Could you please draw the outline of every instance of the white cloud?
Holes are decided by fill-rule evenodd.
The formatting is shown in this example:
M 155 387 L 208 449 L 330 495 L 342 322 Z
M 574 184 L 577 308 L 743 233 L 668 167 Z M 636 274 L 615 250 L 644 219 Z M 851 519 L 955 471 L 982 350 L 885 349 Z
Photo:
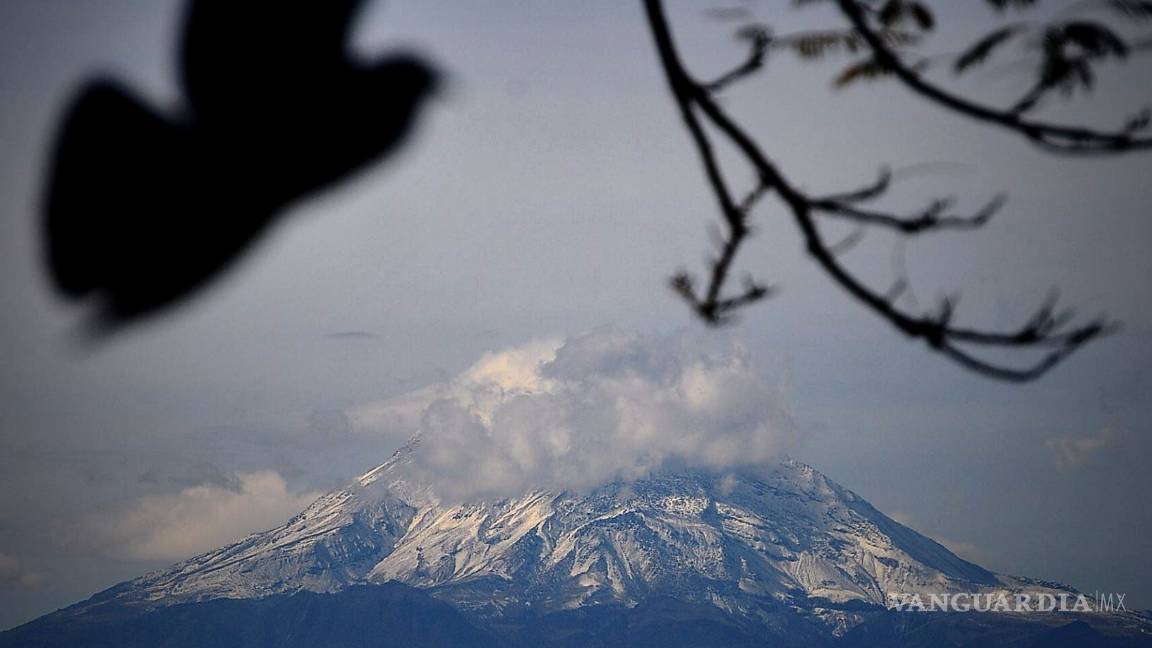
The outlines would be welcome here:
M 365 435 L 398 441 L 402 441 L 411 437 L 419 426 L 424 411 L 431 403 L 444 395 L 444 385 L 434 385 L 385 400 L 367 403 L 348 410 L 347 415 L 354 431 Z
M 44 577 L 39 573 L 28 570 L 19 560 L 12 556 L 0 552 L 0 588 L 16 587 L 27 589 L 35 589 L 44 583 Z
M 409 410 L 420 401 L 419 430 L 421 445 L 412 469 L 447 499 L 512 495 L 536 488 L 581 490 L 617 479 L 633 479 L 670 464 L 721 470 L 760 465 L 776 459 L 795 442 L 793 428 L 771 386 L 750 367 L 746 352 L 734 345 L 715 355 L 702 352 L 688 336 L 646 337 L 601 330 L 561 341 L 543 341 L 488 355 L 448 384 L 427 389 L 398 402 Z M 388 402 L 372 411 L 390 411 Z
M 1095 435 L 1082 437 L 1072 437 L 1068 436 L 1049 439 L 1045 441 L 1045 445 L 1053 454 L 1053 459 L 1059 468 L 1076 468 L 1082 466 L 1094 455 L 1100 451 L 1112 445 L 1116 439 L 1115 433 L 1110 428 L 1105 428 Z
M 475 407 L 476 413 L 483 417 L 490 415 L 492 406 L 505 395 L 541 391 L 548 383 L 539 374 L 539 363 L 551 360 L 563 340 L 549 339 L 533 341 L 516 348 L 486 354 L 477 362 L 454 380 L 445 383 L 435 384 L 386 400 L 364 404 L 348 411 L 348 417 L 357 432 L 403 441 L 409 439 L 421 425 L 424 415 L 432 404 L 441 399 L 459 400 Z
M 302 510 L 318 497 L 317 493 L 294 494 L 289 491 L 283 478 L 273 470 L 238 475 L 234 487 L 224 484 L 206 483 L 186 488 L 174 494 L 141 497 L 130 509 L 94 525 L 102 541 L 117 553 L 139 559 L 174 560 L 186 558 L 237 540 L 252 532 L 265 530 L 277 526 Z

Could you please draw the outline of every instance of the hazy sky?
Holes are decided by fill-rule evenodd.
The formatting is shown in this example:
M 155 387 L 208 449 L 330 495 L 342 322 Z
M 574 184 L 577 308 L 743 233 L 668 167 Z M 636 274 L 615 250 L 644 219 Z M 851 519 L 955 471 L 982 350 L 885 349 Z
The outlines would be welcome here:
M 902 258 L 922 303 L 960 289 L 964 321 L 1012 327 L 1058 285 L 1067 303 L 1122 320 L 1122 332 L 1083 351 L 1038 384 L 1010 387 L 966 373 L 898 335 L 838 292 L 804 256 L 798 237 L 778 207 L 766 202 L 741 266 L 782 290 L 722 333 L 705 330 L 664 286 L 677 268 L 700 269 L 714 206 L 656 63 L 638 2 L 374 2 L 357 30 L 356 47 L 365 57 L 395 47 L 417 48 L 449 73 L 448 88 L 430 109 L 415 145 L 388 163 L 301 204 L 243 263 L 188 306 L 94 347 L 76 337 L 79 312 L 53 298 L 39 264 L 36 209 L 46 149 L 64 102 L 87 74 L 116 73 L 160 106 L 178 103 L 172 47 L 181 3 L 174 0 L 5 0 L 0 7 L 0 628 L 15 625 L 123 580 L 286 519 L 315 495 L 382 461 L 410 431 L 404 416 L 365 426 L 381 402 L 442 382 L 494 351 L 557 340 L 603 326 L 659 336 L 677 333 L 742 345 L 757 378 L 795 425 L 793 453 L 900 520 L 993 570 L 1068 582 L 1085 590 L 1128 592 L 1130 604 L 1152 607 L 1152 509 L 1146 505 L 1152 456 L 1152 300 L 1149 209 L 1152 155 L 1071 160 L 1039 153 L 1018 139 L 944 113 L 885 83 L 834 93 L 835 66 L 773 60 L 763 76 L 733 91 L 725 101 L 798 185 L 831 191 L 866 183 L 885 162 L 897 169 L 934 162 L 898 182 L 889 204 L 911 211 L 932 194 L 954 194 L 974 208 L 1000 190 L 1011 195 L 1009 207 L 983 231 L 918 240 L 894 254 L 892 239 L 872 237 L 848 256 L 854 267 L 885 286 Z M 1052 109 L 1051 114 L 1113 125 L 1152 100 L 1152 61 L 1136 61 L 1103 76 L 1092 100 Z M 729 24 L 704 18 L 702 4 L 683 3 L 673 13 L 682 47 L 696 70 L 718 71 L 742 55 Z M 800 11 L 766 0 L 746 5 L 781 31 L 829 22 L 823 10 Z M 997 98 L 1029 80 L 1023 67 L 980 72 L 963 87 Z M 989 17 L 973 2 L 944 22 L 963 36 Z M 933 49 L 956 48 L 956 33 L 942 33 Z

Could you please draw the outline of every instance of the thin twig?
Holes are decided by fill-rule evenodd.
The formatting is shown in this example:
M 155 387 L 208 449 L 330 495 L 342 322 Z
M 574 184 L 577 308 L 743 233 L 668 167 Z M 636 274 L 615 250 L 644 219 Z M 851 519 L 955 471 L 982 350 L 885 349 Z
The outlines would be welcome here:
M 904 62 L 884 41 L 883 37 L 871 27 L 866 15 L 867 9 L 856 0 L 836 0 L 841 11 L 871 50 L 875 59 L 914 92 L 938 104 L 974 119 L 1009 129 L 1022 135 L 1044 148 L 1054 152 L 1077 154 L 1119 153 L 1152 149 L 1152 138 L 1135 138 L 1129 130 L 1100 131 L 1082 127 L 1060 125 L 1025 118 L 1017 108 L 1002 110 L 986 106 L 949 92 L 931 83 Z
M 878 293 L 859 280 L 837 261 L 835 248 L 824 242 L 814 217 L 819 211 L 845 216 L 861 224 L 894 227 L 903 231 L 945 227 L 979 227 L 1000 205 L 999 198 L 972 218 L 942 217 L 938 208 L 911 220 L 879 212 L 865 212 L 849 204 L 879 196 L 890 182 L 886 173 L 873 185 L 825 199 L 812 199 L 790 183 L 761 150 L 758 144 L 718 106 L 707 86 L 694 81 L 679 59 L 661 1 L 644 0 L 648 21 L 671 92 L 700 155 L 707 176 L 730 231 L 719 258 L 714 262 L 707 296 L 699 299 L 687 274 L 680 274 L 672 280 L 677 290 L 693 303 L 698 313 L 711 323 L 720 323 L 733 309 L 764 297 L 768 290 L 750 282 L 744 295 L 722 300 L 719 296 L 735 255 L 748 231 L 746 221 L 747 209 L 754 200 L 738 205 L 733 202 L 702 120 L 706 121 L 739 151 L 756 172 L 760 184 L 750 195 L 758 197 L 771 190 L 789 210 L 813 259 L 841 288 L 907 336 L 924 340 L 931 348 L 971 370 L 993 378 L 1012 381 L 1029 381 L 1041 376 L 1087 342 L 1111 331 L 1114 327 L 1102 318 L 1068 330 L 1070 313 L 1056 313 L 1054 300 L 1047 301 L 1020 329 L 1003 332 L 958 327 L 953 324 L 957 299 L 944 300 L 939 313 L 917 315 L 901 310 L 895 302 L 907 286 L 903 278 L 887 293 Z M 1047 349 L 1041 360 L 1023 367 L 1002 366 L 982 359 L 964 350 L 963 346 Z

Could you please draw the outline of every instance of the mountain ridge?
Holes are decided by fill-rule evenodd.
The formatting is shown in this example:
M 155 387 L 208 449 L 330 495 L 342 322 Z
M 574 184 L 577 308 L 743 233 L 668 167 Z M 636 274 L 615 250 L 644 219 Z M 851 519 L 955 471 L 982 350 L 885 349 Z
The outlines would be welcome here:
M 134 580 L 104 594 L 131 604 L 158 605 L 226 598 L 251 598 L 297 591 L 332 592 L 353 585 L 394 581 L 434 591 L 446 600 L 466 600 L 473 581 L 494 578 L 504 582 L 508 603 L 534 600 L 552 610 L 599 602 L 633 604 L 652 594 L 691 594 L 691 589 L 790 599 L 798 597 L 885 604 L 887 593 L 971 591 L 1000 587 L 1022 589 L 1035 585 L 1025 580 L 999 576 L 959 557 L 936 542 L 888 518 L 864 500 L 806 465 L 788 458 L 758 476 L 697 470 L 663 471 L 635 481 L 610 483 L 585 493 L 534 491 L 518 497 L 476 502 L 443 502 L 431 487 L 407 480 L 405 467 L 420 445 L 412 442 L 344 488 L 328 493 L 283 525 Z
M 584 492 L 538 490 L 512 497 L 457 501 L 443 500 L 430 485 L 411 478 L 410 464 L 421 446 L 416 439 L 347 486 L 324 495 L 285 524 L 103 591 L 87 600 L 0 636 L 0 647 L 6 638 L 35 636 L 37 626 L 52 636 L 74 637 L 77 628 L 100 627 L 111 637 L 131 626 L 162 633 L 166 618 L 224 627 L 250 612 L 277 619 L 293 610 L 311 610 L 326 622 L 347 616 L 340 605 L 366 606 L 364 589 L 387 588 L 381 595 L 432 619 L 441 617 L 460 636 L 494 637 L 505 645 L 519 645 L 516 636 L 536 637 L 540 645 L 582 645 L 572 637 L 583 637 L 592 644 L 615 645 L 639 628 L 678 627 L 676 633 L 649 629 L 672 645 L 708 645 L 701 637 L 725 638 L 718 645 L 757 645 L 765 640 L 802 645 L 869 643 L 878 637 L 902 646 L 908 627 L 922 634 L 961 632 L 1038 636 L 1083 619 L 1046 615 L 996 615 L 989 623 L 968 615 L 944 614 L 945 622 L 920 623 L 887 608 L 892 594 L 1076 594 L 1074 589 L 1058 584 L 997 574 L 957 556 L 943 546 L 884 515 L 863 498 L 792 458 L 756 471 L 730 472 L 667 468 L 635 480 L 612 482 Z M 1080 636 L 1101 626 L 1122 639 L 1147 637 L 1152 625 L 1145 614 L 1091 616 L 1088 631 L 1076 625 L 1068 636 Z M 695 636 L 696 643 L 674 643 Z

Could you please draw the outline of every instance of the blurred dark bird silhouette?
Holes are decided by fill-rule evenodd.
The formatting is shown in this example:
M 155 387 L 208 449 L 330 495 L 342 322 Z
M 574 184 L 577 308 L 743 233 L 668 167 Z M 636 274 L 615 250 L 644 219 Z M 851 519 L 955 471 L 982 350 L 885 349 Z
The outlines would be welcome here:
M 368 63 L 353 62 L 347 51 L 348 34 L 363 0 L 311 0 L 298 2 L 193 0 L 188 8 L 181 52 L 181 79 L 186 100 L 184 111 L 166 115 L 153 110 L 111 79 L 88 82 L 66 114 L 57 142 L 43 213 L 47 263 L 55 285 L 66 297 L 95 299 L 98 321 L 110 327 L 156 311 L 193 293 L 238 258 L 288 205 L 397 150 L 411 130 L 422 103 L 434 91 L 438 75 L 428 64 L 413 56 L 400 55 Z

